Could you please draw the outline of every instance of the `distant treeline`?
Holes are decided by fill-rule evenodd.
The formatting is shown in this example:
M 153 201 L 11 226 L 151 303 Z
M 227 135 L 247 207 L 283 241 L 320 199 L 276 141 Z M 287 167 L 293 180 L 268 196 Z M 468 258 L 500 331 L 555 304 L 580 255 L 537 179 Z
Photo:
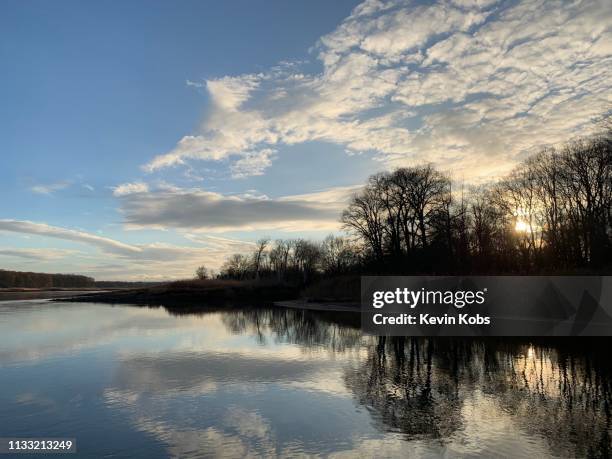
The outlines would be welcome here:
M 427 165 L 399 169 L 371 176 L 363 189 L 353 197 L 340 218 L 350 237 L 330 236 L 320 243 L 306 240 L 260 240 L 252 255 L 234 254 L 221 269 L 220 277 L 237 279 L 271 277 L 288 280 L 299 279 L 306 282 L 314 276 L 350 273 L 395 274 L 516 274 L 599 272 L 612 268 L 612 136 L 609 128 L 604 134 L 568 143 L 559 149 L 548 148 L 527 159 L 506 177 L 488 185 L 470 189 L 454 186 L 449 176 Z
M 65 274 L 54 274 L 27 272 L 9 271 L 0 269 L 0 288 L 8 288 L 12 287 L 23 288 L 73 288 L 94 287 L 95 283 L 93 278 L 81 275 Z
M 273 243 L 267 238 L 259 240 L 254 251 L 251 255 L 237 254 L 232 255 L 223 265 L 218 277 L 222 279 L 235 279 L 239 280 L 252 279 L 273 278 L 283 281 L 292 281 L 306 283 L 321 273 L 340 274 L 360 270 L 365 262 L 364 254 L 358 245 L 347 238 L 330 235 L 323 242 L 315 242 L 303 239 L 287 240 L 277 240 Z M 196 275 L 202 279 L 199 268 Z
M 95 287 L 103 289 L 118 289 L 139 288 L 143 288 L 155 286 L 160 284 L 164 282 L 131 281 L 95 281 Z

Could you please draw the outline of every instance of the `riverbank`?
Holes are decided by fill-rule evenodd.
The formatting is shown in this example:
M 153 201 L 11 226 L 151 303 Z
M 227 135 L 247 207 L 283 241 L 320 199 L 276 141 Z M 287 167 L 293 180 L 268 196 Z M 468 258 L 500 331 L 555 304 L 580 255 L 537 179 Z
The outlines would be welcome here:
M 359 312 L 360 304 L 354 301 L 350 302 L 331 299 L 314 298 L 310 299 L 300 298 L 300 290 L 299 286 L 271 281 L 194 280 L 174 282 L 145 288 L 114 290 L 72 295 L 60 300 L 71 302 L 89 302 L 115 304 L 127 304 L 149 306 L 165 306 L 186 310 L 212 306 L 233 305 L 248 305 L 263 304 L 286 308 L 308 310 L 312 311 L 345 312 L 353 313 Z
M 36 299 L 50 299 L 72 297 L 87 294 L 100 293 L 104 292 L 99 289 L 92 289 L 88 288 L 82 289 L 65 289 L 59 288 L 45 289 L 23 288 L 7 288 L 5 289 L 0 289 L 0 302 L 5 301 L 33 300 Z
M 299 288 L 293 285 L 269 281 L 198 280 L 181 281 L 144 288 L 117 290 L 79 295 L 66 298 L 65 301 L 78 302 L 91 302 L 115 304 L 130 304 L 155 306 L 159 305 L 168 306 L 193 307 L 229 304 L 243 304 L 272 303 L 276 301 L 296 299 L 299 293 Z
M 314 302 L 298 299 L 299 300 L 279 301 L 273 302 L 274 306 L 293 309 L 298 309 L 314 311 L 341 312 L 354 313 L 360 312 L 360 304 L 356 303 L 328 302 Z

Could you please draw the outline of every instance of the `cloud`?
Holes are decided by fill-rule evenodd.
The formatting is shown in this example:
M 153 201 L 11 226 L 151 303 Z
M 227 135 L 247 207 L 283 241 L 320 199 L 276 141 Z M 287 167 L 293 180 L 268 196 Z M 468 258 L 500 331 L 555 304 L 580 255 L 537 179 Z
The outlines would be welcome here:
M 359 192 L 364 187 L 361 185 L 354 185 L 350 186 L 344 186 L 334 187 L 327 189 L 304 194 L 292 195 L 279 198 L 279 201 L 298 201 L 311 202 L 323 204 L 329 204 L 334 207 L 344 209 L 354 194 Z
M 157 242 L 148 244 L 128 244 L 109 238 L 102 237 L 95 234 L 30 221 L 8 220 L 0 220 L 0 231 L 54 238 L 85 244 L 100 250 L 104 256 L 93 254 L 89 255 L 71 250 L 59 249 L 0 249 L 0 256 L 42 261 L 61 258 L 71 254 L 70 272 L 77 272 L 103 279 L 162 279 L 191 277 L 196 266 L 203 264 L 212 269 L 218 269 L 230 253 L 243 253 L 252 251 L 253 243 L 211 236 L 189 235 L 188 239 L 198 246 L 183 246 Z
M 121 197 L 121 211 L 128 226 L 134 228 L 175 228 L 202 231 L 217 231 L 267 229 L 276 229 L 294 231 L 309 229 L 314 230 L 338 230 L 340 215 L 348 200 L 358 187 L 341 187 L 308 194 L 289 196 L 272 199 L 265 196 L 250 194 L 238 196 L 221 194 L 196 188 L 188 189 L 157 189 L 148 193 L 129 194 Z
M 37 261 L 44 261 L 61 259 L 74 254 L 75 252 L 71 250 L 56 249 L 48 248 L 0 248 L 0 257 L 22 258 L 23 259 Z
M 232 178 L 242 178 L 250 176 L 256 176 L 263 175 L 266 168 L 268 168 L 272 163 L 272 158 L 275 152 L 273 149 L 264 149 L 259 151 L 247 153 L 240 159 L 234 162 L 231 166 Z
M 138 247 L 120 242 L 112 239 L 85 232 L 48 225 L 44 223 L 37 223 L 29 221 L 25 221 L 5 219 L 0 219 L 0 231 L 5 231 L 30 234 L 89 244 L 108 252 L 123 254 L 136 253 L 142 251 Z
M 410 1 L 388 1 L 368 0 L 361 4 L 331 33 L 321 37 L 313 49 L 323 69 L 318 73 L 303 72 L 299 63 L 282 63 L 266 72 L 210 79 L 202 83 L 212 99 L 210 110 L 199 133 L 181 138 L 174 149 L 152 159 L 145 167 L 150 171 L 183 164 L 193 165 L 193 160 L 230 161 L 234 177 L 263 173 L 273 159 L 262 151 L 314 140 L 339 144 L 350 152 L 373 151 L 387 168 L 428 161 L 472 181 L 505 173 L 520 157 L 535 148 L 588 133 L 594 120 L 611 107 L 612 55 L 611 36 L 612 2 L 601 0 L 571 2 L 534 0 L 512 2 L 499 0 L 459 0 L 420 4 Z
M 127 183 L 119 185 L 113 188 L 113 196 L 122 196 L 135 193 L 140 193 L 148 191 L 148 184 L 141 182 L 135 182 L 131 183 Z
M 256 246 L 256 244 L 252 242 L 244 241 L 221 237 L 210 235 L 204 235 L 187 233 L 183 235 L 188 239 L 194 242 L 207 245 L 211 247 L 225 249 L 232 248 L 239 252 L 243 251 L 250 250 Z
M 34 192 L 34 193 L 46 195 L 50 195 L 57 191 L 64 189 L 70 186 L 71 182 L 67 181 L 64 181 L 45 185 L 41 184 L 30 187 L 30 191 Z

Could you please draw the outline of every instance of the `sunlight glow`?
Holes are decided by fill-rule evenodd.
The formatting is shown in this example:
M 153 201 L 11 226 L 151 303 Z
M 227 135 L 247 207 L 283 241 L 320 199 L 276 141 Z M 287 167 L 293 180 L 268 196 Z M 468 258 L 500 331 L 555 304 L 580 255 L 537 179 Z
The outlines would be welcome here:
M 515 230 L 518 232 L 528 232 L 529 230 L 529 224 L 526 222 L 522 220 L 517 220 L 515 226 Z

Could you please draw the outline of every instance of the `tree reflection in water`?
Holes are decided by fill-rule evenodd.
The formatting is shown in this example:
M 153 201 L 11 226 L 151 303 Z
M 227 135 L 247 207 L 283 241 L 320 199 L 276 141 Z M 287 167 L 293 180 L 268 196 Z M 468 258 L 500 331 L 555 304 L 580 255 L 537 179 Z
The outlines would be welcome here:
M 410 438 L 425 436 L 443 440 L 462 427 L 465 417 L 461 411 L 468 398 L 473 403 L 475 394 L 482 394 L 487 400 L 492 400 L 500 415 L 508 415 L 526 432 L 538 434 L 547 439 L 554 454 L 599 457 L 610 457 L 610 364 L 604 356 L 606 340 L 564 341 L 531 343 L 509 339 L 486 340 L 437 338 L 431 339 L 378 337 L 368 351 L 367 359 L 359 367 L 347 372 L 345 381 L 360 403 L 371 408 L 383 424 L 404 433 Z
M 352 352 L 358 357 L 345 367 L 344 382 L 359 404 L 368 408 L 379 428 L 402 433 L 410 440 L 435 439 L 443 444 L 466 428 L 466 423 L 484 409 L 489 417 L 508 417 L 523 431 L 546 439 L 554 455 L 589 457 L 607 457 L 611 455 L 611 364 L 606 352 L 610 341 L 606 339 L 541 339 L 533 340 L 504 338 L 490 339 L 383 337 L 361 335 L 358 316 L 276 308 L 235 309 L 223 317 L 223 324 L 233 333 L 254 335 L 263 345 L 270 336 L 276 341 L 298 344 L 307 349 L 320 348 L 332 352 Z

